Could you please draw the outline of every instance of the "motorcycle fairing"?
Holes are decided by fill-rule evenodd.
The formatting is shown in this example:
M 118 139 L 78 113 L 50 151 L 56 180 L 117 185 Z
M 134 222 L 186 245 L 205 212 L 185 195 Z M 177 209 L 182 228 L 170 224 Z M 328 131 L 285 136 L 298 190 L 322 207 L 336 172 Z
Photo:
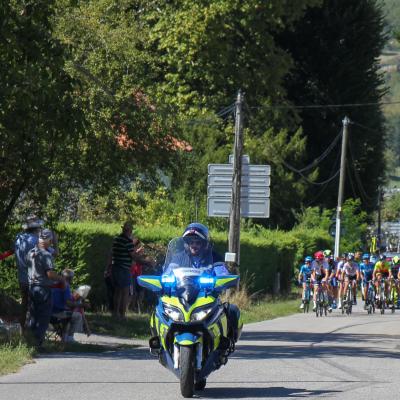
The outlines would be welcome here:
M 212 296 L 198 297 L 194 303 L 190 307 L 187 311 L 184 306 L 180 301 L 178 297 L 162 296 L 161 298 L 161 302 L 167 305 L 173 306 L 178 309 L 182 313 L 184 318 L 184 322 L 191 322 L 191 316 L 192 312 L 198 308 L 203 307 L 207 305 L 212 305 L 217 300 Z
M 182 346 L 190 346 L 203 341 L 203 338 L 201 334 L 195 334 L 186 332 L 176 335 L 173 342 Z

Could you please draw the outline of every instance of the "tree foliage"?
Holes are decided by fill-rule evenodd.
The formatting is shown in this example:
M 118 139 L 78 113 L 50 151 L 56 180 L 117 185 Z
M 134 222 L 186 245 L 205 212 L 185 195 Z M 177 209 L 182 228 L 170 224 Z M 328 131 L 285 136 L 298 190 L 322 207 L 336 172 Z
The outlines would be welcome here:
M 378 59 L 385 42 L 383 13 L 379 2 L 375 0 L 351 0 L 347 1 L 333 0 L 324 0 L 321 7 L 308 9 L 303 18 L 296 23 L 293 32 L 285 32 L 280 43 L 288 49 L 294 60 L 294 67 L 288 76 L 286 85 L 289 99 L 299 105 L 327 105 L 323 108 L 300 110 L 301 124 L 307 138 L 306 159 L 310 163 L 316 159 L 341 131 L 342 119 L 346 115 L 356 124 L 350 125 L 348 161 L 349 174 L 346 179 L 345 197 L 360 197 L 364 208 L 371 210 L 375 206 L 377 189 L 384 179 L 384 163 L 383 152 L 385 145 L 385 129 L 382 111 L 378 103 L 385 93 L 383 76 L 378 71 L 379 66 Z M 330 177 L 339 167 L 338 160 L 339 146 L 319 165 L 319 175 L 322 180 Z M 323 188 L 323 195 L 318 197 L 318 202 L 327 207 L 333 207 L 336 201 L 337 181 Z M 375 104 L 367 107 L 336 107 L 328 105 L 370 103 Z M 318 196 L 321 187 L 307 191 L 311 198 Z

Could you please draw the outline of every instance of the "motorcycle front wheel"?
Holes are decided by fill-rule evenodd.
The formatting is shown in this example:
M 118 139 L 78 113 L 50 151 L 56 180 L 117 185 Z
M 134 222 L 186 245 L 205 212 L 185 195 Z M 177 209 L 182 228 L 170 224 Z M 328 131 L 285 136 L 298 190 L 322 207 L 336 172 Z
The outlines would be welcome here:
M 180 349 L 179 362 L 180 360 L 180 385 L 181 393 L 183 397 L 188 398 L 193 397 L 194 391 L 194 379 L 195 375 L 194 358 L 194 348 L 190 346 L 181 346 Z

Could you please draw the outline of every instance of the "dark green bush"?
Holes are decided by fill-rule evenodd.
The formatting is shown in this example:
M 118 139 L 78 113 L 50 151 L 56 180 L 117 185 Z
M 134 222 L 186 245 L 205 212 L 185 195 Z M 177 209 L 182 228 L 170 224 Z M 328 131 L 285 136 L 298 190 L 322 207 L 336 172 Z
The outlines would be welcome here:
M 323 249 L 331 246 L 331 239 L 325 233 L 315 230 L 298 229 L 291 232 L 261 230 L 255 234 L 243 232 L 241 236 L 241 255 L 240 272 L 242 276 L 246 274 L 255 276 L 251 289 L 255 291 L 272 292 L 276 273 L 280 272 L 280 284 L 282 292 L 288 292 L 295 268 L 301 262 L 304 255 L 311 254 L 318 249 Z M 73 269 L 76 274 L 74 285 L 89 284 L 92 288 L 90 295 L 91 304 L 97 309 L 106 304 L 106 289 L 104 283 L 104 272 L 110 253 L 113 238 L 121 229 L 119 224 L 89 223 L 68 223 L 59 225 L 58 230 L 60 253 L 56 260 L 57 271 L 67 268 Z M 136 230 L 136 234 L 146 245 L 146 251 L 161 260 L 170 239 L 180 235 L 182 230 L 176 227 L 154 226 L 150 228 L 140 228 Z M 15 269 L 2 267 L 0 275 L 1 279 L 0 287 L 8 294 L 18 295 L 16 275 Z M 227 251 L 227 233 L 213 232 L 212 236 L 216 250 L 222 255 Z M 14 257 L 7 264 L 14 263 Z

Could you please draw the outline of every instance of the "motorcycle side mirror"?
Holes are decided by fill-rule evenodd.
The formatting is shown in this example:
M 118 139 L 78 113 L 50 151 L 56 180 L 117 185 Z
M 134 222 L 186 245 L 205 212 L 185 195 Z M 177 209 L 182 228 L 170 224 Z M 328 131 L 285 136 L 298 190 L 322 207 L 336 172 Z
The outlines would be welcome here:
M 139 285 L 151 291 L 156 292 L 161 292 L 162 290 L 161 277 L 156 275 L 142 275 L 137 277 L 137 281 Z
M 215 283 L 214 288 L 218 290 L 225 290 L 232 287 L 236 287 L 238 282 L 240 278 L 239 275 L 220 275 L 215 277 Z

